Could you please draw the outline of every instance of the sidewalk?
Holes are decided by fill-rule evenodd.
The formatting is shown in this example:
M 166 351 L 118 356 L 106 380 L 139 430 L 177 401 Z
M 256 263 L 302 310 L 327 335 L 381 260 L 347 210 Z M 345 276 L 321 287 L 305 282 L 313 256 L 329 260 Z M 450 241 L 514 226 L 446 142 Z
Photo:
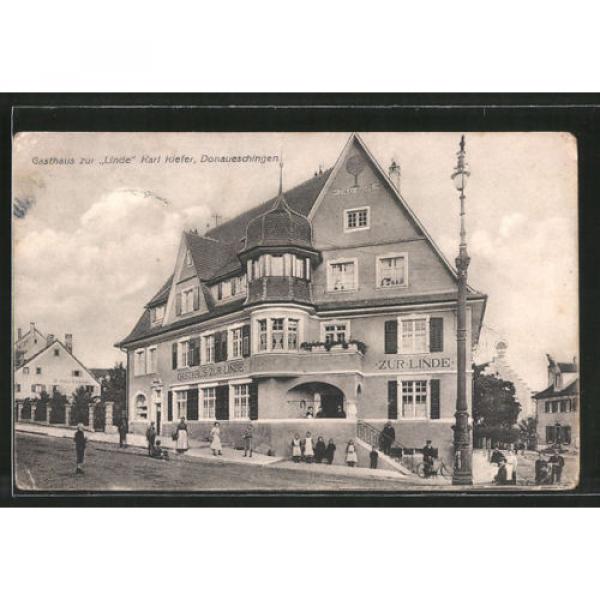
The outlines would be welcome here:
M 198 442 L 191 439 L 189 450 L 185 453 L 185 457 L 192 457 L 213 462 L 248 464 L 259 466 L 267 465 L 285 460 L 285 457 L 273 457 L 255 453 L 250 457 L 244 457 L 243 452 L 224 446 L 222 456 L 213 456 L 207 442 Z M 57 426 L 47 426 L 19 421 L 15 426 L 15 430 L 20 432 L 72 439 L 76 429 Z M 95 432 L 85 431 L 86 436 L 89 441 L 119 445 L 119 433 L 113 433 Z M 137 434 L 127 434 L 127 446 L 147 448 L 147 441 L 145 436 Z M 161 446 L 169 451 L 170 455 L 175 454 L 175 442 L 169 437 L 159 436 Z

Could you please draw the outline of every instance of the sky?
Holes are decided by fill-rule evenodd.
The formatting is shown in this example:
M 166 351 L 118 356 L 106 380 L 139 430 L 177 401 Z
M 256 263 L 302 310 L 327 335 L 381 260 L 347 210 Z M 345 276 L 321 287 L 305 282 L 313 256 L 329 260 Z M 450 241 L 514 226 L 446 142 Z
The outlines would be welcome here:
M 74 334 L 74 352 L 87 367 L 108 367 L 126 356 L 113 345 L 131 331 L 145 305 L 172 272 L 183 229 L 196 228 L 202 233 L 217 215 L 224 220 L 277 194 L 279 175 L 278 162 L 216 163 L 205 157 L 251 155 L 284 158 L 284 190 L 310 178 L 319 167 L 332 167 L 351 133 L 50 133 L 26 132 L 15 135 L 13 147 L 13 200 L 20 209 L 13 219 L 13 325 L 26 331 L 33 320 L 42 332 L 64 338 L 65 331 Z M 466 193 L 470 285 L 489 295 L 484 326 L 476 356 L 479 363 L 491 358 L 499 338 L 508 342 L 507 359 L 533 390 L 544 389 L 546 378 L 546 352 L 561 361 L 578 355 L 577 165 L 576 140 L 568 133 L 485 133 L 466 133 L 467 159 L 471 173 Z M 455 165 L 460 133 L 359 133 L 385 170 L 393 157 L 401 166 L 400 192 L 452 264 L 458 247 L 458 195 L 449 178 Z M 43 164 L 49 158 L 75 160 L 72 164 Z M 189 156 L 189 162 L 165 162 L 172 157 Z M 159 162 L 142 162 L 142 157 L 161 157 Z

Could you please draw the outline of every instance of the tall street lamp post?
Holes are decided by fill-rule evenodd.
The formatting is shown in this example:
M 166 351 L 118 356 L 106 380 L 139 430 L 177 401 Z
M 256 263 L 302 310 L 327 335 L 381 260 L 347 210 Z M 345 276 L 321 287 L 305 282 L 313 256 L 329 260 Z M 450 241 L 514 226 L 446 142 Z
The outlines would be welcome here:
M 470 260 L 467 251 L 465 220 L 465 196 L 464 192 L 468 178 L 470 174 L 465 160 L 465 139 L 463 134 L 460 143 L 457 165 L 451 177 L 459 193 L 460 203 L 460 237 L 459 252 L 456 262 L 458 281 L 457 308 L 457 393 L 454 432 L 454 443 L 455 457 L 452 484 L 457 485 L 472 485 L 473 481 L 472 468 L 472 447 L 469 422 L 466 381 L 466 346 L 467 328 L 466 314 L 467 292 L 467 273 Z

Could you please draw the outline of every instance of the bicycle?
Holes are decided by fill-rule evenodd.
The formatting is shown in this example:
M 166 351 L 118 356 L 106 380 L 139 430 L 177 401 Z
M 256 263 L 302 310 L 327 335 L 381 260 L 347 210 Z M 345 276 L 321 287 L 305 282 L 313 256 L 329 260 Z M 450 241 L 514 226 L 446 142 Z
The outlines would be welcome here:
M 443 460 L 439 459 L 435 459 L 433 464 L 430 469 L 429 475 L 426 475 L 426 463 L 422 462 L 417 465 L 416 472 L 419 477 L 424 478 L 437 476 L 441 476 L 448 479 L 452 477 L 452 470 L 449 466 L 445 464 Z

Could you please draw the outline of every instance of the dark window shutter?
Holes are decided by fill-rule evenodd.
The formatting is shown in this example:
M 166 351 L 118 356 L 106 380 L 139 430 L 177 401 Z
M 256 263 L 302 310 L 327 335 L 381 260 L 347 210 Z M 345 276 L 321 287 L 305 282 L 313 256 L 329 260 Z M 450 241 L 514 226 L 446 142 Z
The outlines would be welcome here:
M 229 420 L 229 388 L 228 384 L 223 386 L 218 386 L 216 389 L 215 414 L 216 420 Z
M 430 419 L 440 419 L 440 379 L 432 379 L 430 382 Z
M 198 388 L 194 389 L 187 390 L 187 420 L 194 421 L 198 420 L 199 416 L 198 403 Z
M 394 420 L 398 418 L 398 411 L 397 388 L 397 380 L 389 380 L 388 383 L 388 419 L 394 419 Z
M 244 325 L 242 328 L 242 357 L 246 357 L 250 356 L 250 325 Z
M 176 315 L 178 316 L 182 314 L 182 300 L 181 293 L 177 292 L 176 295 Z
M 173 369 L 177 369 L 177 344 L 176 342 L 172 344 L 172 367 Z
M 167 410 L 167 421 L 171 422 L 173 419 L 173 393 L 172 391 L 168 391 Z
M 226 361 L 228 357 L 228 331 L 226 330 L 221 332 L 221 361 Z
M 398 324 L 397 320 L 391 320 L 385 322 L 384 336 L 385 340 L 385 344 L 384 352 L 387 354 L 396 354 L 398 350 Z
M 249 384 L 249 416 L 251 420 L 258 420 L 258 385 L 255 381 Z
M 443 352 L 443 318 L 437 317 L 431 317 L 430 320 L 430 352 Z
M 201 347 L 201 339 L 202 338 L 199 337 L 195 338 L 195 360 L 194 364 L 195 366 L 199 366 L 201 362 L 201 355 L 200 351 Z
M 219 362 L 222 360 L 221 355 L 221 332 L 215 332 L 214 337 L 214 363 Z
M 194 287 L 193 298 L 193 310 L 196 311 L 199 309 L 199 289 L 197 286 L 195 289 Z

